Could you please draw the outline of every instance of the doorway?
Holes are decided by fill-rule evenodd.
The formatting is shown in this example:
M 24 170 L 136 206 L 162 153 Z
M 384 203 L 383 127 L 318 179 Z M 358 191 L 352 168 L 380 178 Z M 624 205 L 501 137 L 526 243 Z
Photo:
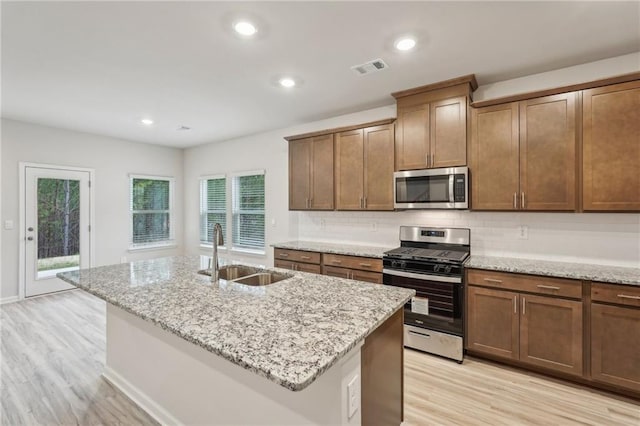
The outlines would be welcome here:
M 76 288 L 56 277 L 56 273 L 88 268 L 91 264 L 91 193 L 90 189 L 92 170 L 39 165 L 23 165 L 24 175 L 24 214 L 22 224 L 24 228 L 24 296 L 29 297 Z

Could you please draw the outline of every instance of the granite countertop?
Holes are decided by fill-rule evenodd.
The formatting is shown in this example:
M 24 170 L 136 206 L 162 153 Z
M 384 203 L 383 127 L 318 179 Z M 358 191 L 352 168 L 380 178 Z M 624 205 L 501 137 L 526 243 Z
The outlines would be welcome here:
M 392 249 L 395 247 L 366 246 L 364 245 L 350 245 L 320 242 L 302 241 L 291 241 L 287 242 L 283 242 L 270 245 L 275 248 L 309 251 L 345 255 L 358 256 L 376 258 L 382 258 L 384 252 Z
M 58 277 L 106 301 L 183 338 L 240 366 L 294 391 L 303 390 L 345 355 L 409 300 L 416 293 L 412 290 L 274 268 L 265 269 L 290 274 L 291 278 L 265 286 L 255 287 L 222 280 L 216 285 L 212 284 L 209 277 L 196 273 L 207 264 L 203 256 L 163 258 L 61 273 Z
M 465 268 L 470 268 L 539 275 L 574 279 L 591 281 L 640 286 L 640 268 L 622 267 L 604 265 L 551 261 L 516 258 L 472 255 L 465 264 Z

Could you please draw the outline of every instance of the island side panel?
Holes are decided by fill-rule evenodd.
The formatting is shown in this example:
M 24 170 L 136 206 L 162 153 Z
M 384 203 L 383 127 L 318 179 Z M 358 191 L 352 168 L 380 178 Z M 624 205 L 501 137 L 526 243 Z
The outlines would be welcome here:
M 117 387 L 162 424 L 198 424 L 217 425 L 240 424 L 269 425 L 342 425 L 355 426 L 361 424 L 360 409 L 350 419 L 347 414 L 346 384 L 361 375 L 360 362 L 360 345 L 357 346 L 320 377 L 303 390 L 294 392 L 234 364 L 200 347 L 108 303 L 107 308 L 107 362 L 103 376 Z
M 400 425 L 403 420 L 404 367 L 403 331 L 404 309 L 401 308 L 367 337 L 361 351 L 362 389 L 362 425 Z

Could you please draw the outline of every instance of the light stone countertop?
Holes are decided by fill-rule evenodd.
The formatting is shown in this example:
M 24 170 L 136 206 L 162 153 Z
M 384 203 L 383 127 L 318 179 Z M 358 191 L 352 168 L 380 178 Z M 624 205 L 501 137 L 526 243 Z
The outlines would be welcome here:
M 314 381 L 406 303 L 415 294 L 413 290 L 275 268 L 266 269 L 291 275 L 291 278 L 265 286 L 255 287 L 222 280 L 214 286 L 209 277 L 196 273 L 206 265 L 205 256 L 162 258 L 60 273 L 58 277 L 102 299 L 187 340 L 242 367 L 294 391 L 302 390 Z
M 396 247 L 388 247 L 357 245 L 353 245 L 307 241 L 291 241 L 287 242 L 283 242 L 270 245 L 275 248 L 308 251 L 365 257 L 378 258 L 382 259 L 384 251 L 388 251 Z
M 640 268 L 622 267 L 603 265 L 540 260 L 516 258 L 472 255 L 465 263 L 465 267 L 469 268 L 538 275 L 591 281 L 630 285 L 640 285 Z

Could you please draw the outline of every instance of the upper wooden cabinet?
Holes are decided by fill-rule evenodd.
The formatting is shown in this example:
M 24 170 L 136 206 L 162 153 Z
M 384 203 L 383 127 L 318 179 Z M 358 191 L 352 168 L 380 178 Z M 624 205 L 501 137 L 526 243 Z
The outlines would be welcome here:
M 503 210 L 572 211 L 576 209 L 576 93 L 567 93 L 523 101 L 472 109 L 470 154 L 471 158 L 472 206 L 473 210 Z
M 289 141 L 289 210 L 332 210 L 334 206 L 334 171 L 333 166 L 334 144 L 333 135 L 330 134 Z
M 397 117 L 395 141 L 395 170 L 406 170 L 445 167 L 463 166 L 467 164 L 467 114 L 471 93 L 477 86 L 475 76 L 471 75 L 392 94 L 397 99 Z
M 335 169 L 336 199 L 336 210 L 393 210 L 393 180 L 394 162 L 393 158 L 394 138 L 393 124 L 377 126 L 343 132 L 336 135 Z
M 591 89 L 583 91 L 583 211 L 640 211 L 640 80 Z

